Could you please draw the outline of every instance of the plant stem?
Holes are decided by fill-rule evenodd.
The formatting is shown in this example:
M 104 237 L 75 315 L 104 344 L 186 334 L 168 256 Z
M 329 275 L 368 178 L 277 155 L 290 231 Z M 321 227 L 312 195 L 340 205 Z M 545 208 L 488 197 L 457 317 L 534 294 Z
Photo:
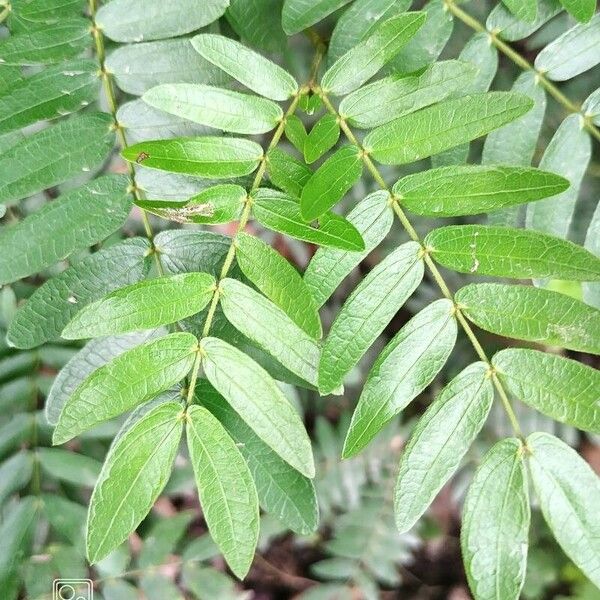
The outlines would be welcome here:
M 101 30 L 97 25 L 95 20 L 97 8 L 97 0 L 89 0 L 89 11 L 92 24 L 91 32 L 94 39 L 98 61 L 100 65 L 100 75 L 114 125 L 116 131 L 123 149 L 127 148 L 128 144 L 123 126 L 118 122 L 117 113 L 118 108 L 116 98 L 115 90 L 111 75 L 107 70 L 105 63 L 106 57 L 104 41 L 104 37 Z M 146 211 L 140 208 L 143 225 L 146 236 L 150 243 L 156 266 L 159 275 L 164 275 L 164 271 L 159 253 L 154 244 L 154 233 Z M 131 193 L 135 201 L 141 200 L 140 192 L 136 180 L 135 168 L 132 163 L 127 162 L 127 167 L 131 185 Z
M 312 90 L 318 94 L 328 111 L 337 118 L 340 127 L 350 142 L 360 148 L 363 161 L 373 178 L 383 190 L 387 191 L 391 198 L 393 211 L 411 239 L 420 245 L 424 253 L 424 261 L 430 273 L 443 295 L 453 303 L 455 308 L 455 315 L 463 330 L 467 336 L 479 358 L 488 365 L 494 385 L 499 393 L 503 405 L 516 436 L 523 440 L 524 438 L 516 416 L 501 382 L 496 376 L 491 362 L 469 323 L 454 299 L 453 294 L 433 260 L 419 235 L 407 216 L 376 166 L 345 120 L 339 113 L 328 97 L 319 86 L 315 85 Z
M 547 92 L 569 112 L 581 114 L 583 126 L 596 140 L 600 141 L 600 131 L 590 118 L 585 115 L 582 111 L 581 106 L 571 100 L 539 70 L 499 37 L 495 32 L 491 32 L 479 21 L 470 15 L 457 5 L 455 0 L 443 0 L 447 10 L 469 27 L 475 31 L 485 33 L 489 36 L 491 43 L 514 63 L 525 71 L 532 71 L 536 76 L 537 81 L 544 87 Z

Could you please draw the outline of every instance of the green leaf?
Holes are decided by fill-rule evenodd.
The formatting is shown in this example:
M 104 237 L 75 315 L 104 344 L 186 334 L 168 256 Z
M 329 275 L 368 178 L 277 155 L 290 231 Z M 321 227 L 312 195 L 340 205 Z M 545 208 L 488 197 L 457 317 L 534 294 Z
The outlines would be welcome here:
M 27 302 L 20 306 L 10 324 L 7 335 L 9 342 L 18 348 L 32 348 L 46 342 L 58 339 L 65 326 L 80 309 L 93 301 L 118 288 L 138 282 L 145 277 L 148 264 L 145 258 L 149 249 L 149 242 L 141 238 L 134 238 L 111 246 L 91 255 L 47 281 L 30 296 Z M 74 227 L 73 234 L 78 231 Z
M 376 360 L 368 376 L 353 416 L 346 438 L 342 455 L 346 458 L 354 455 L 365 447 L 390 419 L 400 412 L 419 394 L 428 386 L 446 362 L 455 344 L 457 332 L 452 303 L 447 298 L 434 302 L 418 313 L 396 334 Z
M 455 293 L 455 299 L 461 307 L 463 312 L 470 320 L 481 328 L 502 336 L 531 341 L 541 344 L 552 345 L 596 354 L 600 354 L 600 340 L 597 334 L 600 329 L 600 311 L 564 294 L 530 286 L 489 283 L 467 285 Z
M 153 42 L 122 45 L 109 54 L 106 60 L 106 69 L 111 73 L 120 89 L 131 94 L 140 95 L 155 86 L 168 83 L 196 83 L 214 85 L 227 85 L 231 80 L 225 73 L 203 58 L 195 51 L 189 38 L 181 38 Z M 152 68 L 147 67 L 151 64 Z
M 340 128 L 336 116 L 330 114 L 326 114 L 314 125 L 307 137 L 304 146 L 304 157 L 306 162 L 310 164 L 316 161 L 334 146 L 338 141 L 340 134 Z
M 148 212 L 169 220 L 180 223 L 219 224 L 234 221 L 239 218 L 243 208 L 243 204 L 247 197 L 246 190 L 239 185 L 229 184 L 220 184 L 207 188 L 188 200 L 178 201 L 152 200 L 137 200 L 136 205 Z
M 0 156 L 0 202 L 18 200 L 59 184 L 83 172 L 93 171 L 103 163 L 113 146 L 116 134 L 112 128 L 112 117 L 105 113 L 89 113 L 68 119 L 28 136 Z
M 597 50 L 600 42 L 600 13 L 596 13 L 587 23 L 577 25 L 564 33 L 545 47 L 537 56 L 535 60 L 535 68 L 551 80 L 558 81 L 564 81 L 572 78 L 596 66 L 600 61 L 600 54 Z
M 485 456 L 473 479 L 464 504 L 461 532 L 461 544 L 463 559 L 470 589 L 476 599 L 518 600 L 526 574 L 530 514 L 527 481 L 523 457 L 525 450 L 517 438 L 509 438 L 496 443 Z
M 482 213 L 506 206 L 539 200 L 562 192 L 568 188 L 569 182 L 559 175 L 531 167 L 507 167 L 499 166 L 459 165 L 438 168 L 419 172 L 400 179 L 393 187 L 393 191 L 402 205 L 411 211 L 424 216 L 458 216 Z
M 110 0 L 112 1 L 100 7 L 95 19 L 103 34 L 115 41 L 122 42 L 137 42 L 174 37 L 196 30 L 211 23 L 223 15 L 229 3 L 228 0 L 204 0 L 200 8 L 195 0 L 178 0 L 176 4 L 165 3 L 160 0 Z
M 213 179 L 237 177 L 251 173 L 257 168 L 263 153 L 261 147 L 255 142 L 239 138 L 198 137 L 194 138 L 178 138 L 143 142 L 130 146 L 122 151 L 122 155 L 126 160 L 151 168 Z
M 151 89 L 144 94 L 142 99 L 153 107 L 197 123 L 233 133 L 254 134 L 264 133 L 273 129 L 283 117 L 282 109 L 270 100 L 247 94 L 205 85 L 180 83 L 160 85 Z
M 476 94 L 445 101 L 395 120 L 374 130 L 366 136 L 363 146 L 376 160 L 384 164 L 403 164 L 413 162 L 480 137 L 497 128 L 519 117 L 532 108 L 533 102 L 529 97 L 511 92 L 490 92 L 482 94 Z
M 505 6 L 519 19 L 528 22 L 532 22 L 535 20 L 537 13 L 537 0 L 502 0 Z M 570 0 L 566 0 L 567 3 Z M 593 0 L 593 1 L 595 5 L 595 0 Z
M 547 433 L 539 433 L 531 434 L 527 439 L 527 445 L 530 452 L 529 463 L 533 484 L 544 517 L 557 541 L 568 556 L 596 586 L 600 588 L 600 520 L 598 516 L 597 499 L 600 493 L 600 481 L 597 475 L 576 451 L 557 438 Z
M 30 65 L 59 63 L 64 60 L 78 56 L 91 45 L 90 32 L 90 20 L 78 17 L 62 19 L 51 27 L 41 25 L 30 31 L 20 32 L 0 40 L 0 62 L 3 69 L 5 65 Z
M 308 135 L 303 122 L 296 114 L 292 114 L 286 117 L 284 129 L 286 137 L 290 142 L 300 153 L 304 154 L 304 146 Z
M 321 85 L 325 93 L 336 95 L 346 95 L 359 87 L 372 77 L 399 52 L 402 47 L 413 37 L 425 21 L 426 15 L 422 12 L 408 12 L 395 16 L 381 23 L 369 37 L 355 46 L 335 62 L 324 74 Z
M 533 72 L 524 72 L 516 79 L 511 91 L 525 93 L 534 100 L 534 108 L 524 115 L 501 128 L 493 131 L 486 138 L 482 154 L 482 164 L 505 164 L 529 166 L 533 160 L 546 109 L 546 94 L 544 89 Z M 525 206 L 514 206 L 496 211 L 488 215 L 488 223 L 492 225 L 516 226 L 523 227 Z
M 585 248 L 591 252 L 595 257 L 600 258 L 600 204 L 599 202 L 594 212 L 588 228 L 585 240 Z M 600 309 L 600 283 L 583 283 L 583 298 L 586 303 Z M 593 281 L 593 277 L 589 276 L 586 281 Z
M 527 37 L 537 30 L 548 21 L 562 11 L 562 7 L 559 0 L 538 0 L 537 16 L 532 23 L 525 22 L 514 15 L 501 3 L 497 3 L 495 7 L 490 14 L 486 22 L 486 29 L 489 31 L 496 31 L 503 40 L 512 41 L 520 40 Z
M 199 34 L 192 39 L 192 44 L 196 51 L 209 61 L 256 93 L 276 101 L 286 100 L 298 92 L 298 85 L 294 78 L 286 71 L 276 64 L 238 42 L 223 36 L 211 34 Z
M 570 115 L 561 124 L 548 145 L 540 162 L 540 168 L 563 176 L 570 181 L 570 187 L 559 195 L 527 207 L 526 222 L 526 227 L 562 237 L 567 238 L 581 184 L 591 157 L 592 150 L 590 137 L 581 126 L 580 115 Z
M 36 273 L 60 260 L 64 259 L 77 250 L 83 249 L 102 240 L 121 227 L 127 218 L 131 207 L 131 197 L 127 190 L 127 180 L 125 176 L 107 175 L 66 193 L 14 225 L 4 227 L 0 232 L 0 284 L 9 283 Z
M 145 401 L 150 399 L 182 380 L 192 367 L 196 355 L 197 343 L 196 337 L 189 333 L 174 333 L 167 336 L 147 342 L 123 353 L 104 366 L 94 371 L 75 391 L 65 404 L 53 435 L 53 441 L 55 445 L 64 443 L 95 425 L 131 409 Z
M 25 22 L 33 24 L 44 24 L 53 25 L 60 22 L 63 18 L 72 16 L 81 13 L 83 6 L 82 0 L 12 0 L 11 4 L 12 16 L 16 16 L 20 22 Z
M 176 322 L 200 312 L 211 300 L 216 284 L 214 277 L 206 273 L 195 272 L 162 277 L 139 282 L 112 292 L 103 298 L 88 305 L 78 312 L 62 332 L 62 337 L 66 339 L 83 339 L 147 329 L 151 329 Z
M 317 386 L 317 375 L 320 353 L 320 349 L 315 340 L 299 327 L 275 304 L 248 286 L 234 279 L 226 278 L 220 282 L 220 304 L 227 319 L 244 335 L 261 346 L 289 370 L 314 386 Z
M 435 62 L 444 48 L 453 31 L 453 19 L 443 0 L 430 0 L 422 8 L 424 16 L 424 24 L 392 60 L 390 66 L 392 72 L 408 74 L 422 69 Z
M 340 250 L 332 248 L 319 248 L 309 263 L 304 274 L 304 280 L 317 306 L 322 306 L 345 278 L 374 248 L 378 246 L 389 231 L 393 222 L 393 212 L 390 205 L 390 197 L 388 192 L 382 190 L 371 193 L 355 207 L 348 215 L 348 221 L 354 225 L 364 240 L 365 248 L 362 252 L 355 252 Z
M 5 501 L 10 495 L 26 486 L 30 480 L 33 470 L 34 455 L 29 451 L 25 450 L 20 450 L 2 463 L 0 466 L 0 504 L 4 504 Z
M 551 277 L 559 279 L 577 281 L 600 281 L 600 259 L 578 245 L 563 239 L 530 230 L 479 225 L 457 225 L 435 229 L 428 234 L 424 241 L 432 256 L 439 264 L 456 271 L 464 273 L 473 273 L 518 279 Z
M 495 354 L 492 361 L 500 379 L 510 393 L 531 407 L 556 420 L 573 425 L 584 430 L 600 433 L 600 410 L 597 391 L 600 385 L 600 372 L 577 361 L 533 350 L 512 348 L 503 350 Z
M 190 457 L 193 467 L 203 513 L 212 537 L 219 547 L 232 571 L 241 579 L 247 574 L 253 559 L 259 532 L 259 508 L 256 488 L 247 465 L 236 444 L 218 420 L 206 408 L 195 405 L 189 408 L 187 412 L 186 432 Z
M 443 100 L 466 85 L 475 77 L 477 70 L 473 65 L 456 60 L 436 62 L 419 75 L 392 75 L 369 84 L 351 93 L 342 100 L 339 109 L 341 115 L 353 126 L 368 129 L 387 123 L 397 118 Z
M 302 278 L 294 267 L 274 249 L 257 238 L 242 232 L 236 237 L 236 260 L 243 273 L 262 293 L 287 314 L 292 321 L 313 338 L 320 338 L 322 334 L 321 324 L 317 309 L 310 292 Z
M 282 17 L 283 29 L 288 35 L 292 35 L 301 31 L 320 21 L 339 8 L 352 0 L 285 0 L 282 13 Z
M 594 16 L 596 9 L 596 0 L 561 0 L 561 3 L 568 12 L 580 22 L 587 22 Z
M 401 533 L 410 530 L 458 468 L 463 458 L 485 423 L 493 402 L 494 394 L 488 366 L 481 361 L 467 367 L 448 384 L 419 420 L 401 457 L 394 497 L 396 524 Z
M 246 355 L 224 341 L 208 336 L 201 341 L 201 349 L 204 353 L 202 362 L 206 376 L 211 383 L 261 439 L 289 464 L 308 477 L 314 477 L 314 465 L 310 441 L 299 416 L 273 380 L 262 368 Z
M 273 4 L 273 0 L 230 0 L 230 5 L 226 12 L 228 22 L 241 39 L 246 40 L 251 46 L 256 47 L 266 52 L 283 52 L 287 44 L 287 38 L 283 30 L 281 20 L 281 11 L 283 0 L 276 0 Z
M 156 407 L 131 427 L 109 451 L 90 501 L 87 526 L 87 557 L 91 563 L 97 563 L 123 542 L 138 526 L 150 510 L 168 480 L 179 445 L 183 428 L 182 407 L 179 403 L 169 402 Z
M 266 444 L 256 434 L 206 380 L 199 380 L 196 389 L 196 396 L 202 405 L 206 406 L 219 420 L 234 440 L 247 463 L 255 482 L 260 503 L 263 509 L 277 517 L 282 523 L 298 533 L 306 535 L 315 531 L 318 525 L 318 505 L 314 487 L 312 481 L 299 473 L 283 460 Z
M 267 171 L 270 179 L 273 184 L 288 194 L 299 199 L 303 188 L 312 175 L 311 169 L 303 162 L 277 148 L 272 148 L 267 155 Z
M 311 221 L 321 216 L 344 196 L 360 178 L 362 173 L 362 161 L 360 150 L 355 146 L 347 146 L 340 149 L 327 159 L 317 170 L 306 183 L 302 191 L 300 199 L 300 205 L 302 217 L 305 221 Z
M 99 86 L 97 62 L 85 59 L 63 63 L 58 66 L 50 67 L 34 75 L 16 82 L 0 95 L 0 134 L 19 129 L 41 120 L 53 119 L 80 110 L 95 100 Z
M 57 375 L 47 396 L 45 407 L 45 418 L 49 424 L 55 426 L 58 422 L 62 409 L 69 398 L 84 380 L 88 378 L 96 369 L 105 365 L 117 356 L 132 348 L 150 340 L 163 336 L 167 332 L 161 329 L 152 331 L 138 332 L 95 339 L 89 342 L 67 362 Z
M 347 300 L 334 321 L 324 345 L 319 370 L 319 389 L 324 394 L 329 393 L 340 386 L 346 376 L 381 333 L 396 313 L 419 284 L 423 276 L 423 263 L 420 257 L 420 246 L 415 242 L 408 242 L 399 247 L 373 268 L 357 287 Z
M 330 65 L 366 38 L 370 36 L 380 23 L 407 10 L 411 3 L 411 0 L 355 0 L 336 22 L 328 47 L 328 61 Z
M 93 487 L 99 475 L 102 465 L 96 460 L 85 455 L 57 448 L 38 448 L 37 453 L 40 465 L 44 471 L 52 477 L 79 486 Z
M 263 226 L 301 240 L 319 245 L 353 251 L 364 251 L 364 243 L 359 233 L 354 226 L 342 217 L 331 212 L 327 212 L 320 217 L 318 228 L 306 223 L 301 215 L 300 204 L 292 197 L 286 194 L 261 187 L 253 196 L 253 213 L 255 217 Z

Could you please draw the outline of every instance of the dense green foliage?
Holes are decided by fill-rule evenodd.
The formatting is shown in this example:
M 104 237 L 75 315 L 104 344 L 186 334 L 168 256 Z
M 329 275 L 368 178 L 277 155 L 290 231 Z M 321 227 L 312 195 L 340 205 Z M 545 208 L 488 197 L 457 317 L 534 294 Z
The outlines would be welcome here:
M 534 598 L 528 572 L 529 544 L 548 529 L 584 583 L 600 587 L 600 479 L 573 446 L 600 433 L 600 208 L 595 205 L 600 189 L 584 180 L 600 138 L 600 94 L 595 67 L 600 61 L 600 17 L 594 0 L 534 0 L 473 3 L 485 26 L 454 0 L 342 0 L 110 0 L 0 0 L 0 292 L 3 340 L 0 346 L 0 541 L 0 588 L 7 599 L 50 595 L 52 578 L 94 578 L 105 600 L 134 597 L 133 579 L 148 598 L 182 597 L 172 581 L 156 569 L 189 533 L 194 513 L 185 510 L 161 520 L 150 513 L 160 496 L 182 495 L 201 509 L 203 532 L 183 549 L 180 586 L 198 599 L 237 597 L 234 579 L 212 559 L 220 554 L 235 578 L 250 576 L 256 551 L 287 530 L 328 556 L 312 563 L 311 575 L 327 582 L 304 592 L 304 598 L 378 597 L 378 588 L 400 586 L 398 568 L 426 538 L 419 521 L 451 479 L 463 477 L 460 543 L 466 579 L 475 600 Z M 510 43 L 536 53 L 531 65 Z M 138 534 L 145 538 L 141 551 L 127 549 Z

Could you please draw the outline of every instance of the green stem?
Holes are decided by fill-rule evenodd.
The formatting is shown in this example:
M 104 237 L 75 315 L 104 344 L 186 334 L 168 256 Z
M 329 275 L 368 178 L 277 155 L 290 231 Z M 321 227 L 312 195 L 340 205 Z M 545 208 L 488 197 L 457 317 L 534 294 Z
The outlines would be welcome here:
M 117 113 L 118 108 L 116 98 L 115 90 L 111 75 L 106 68 L 106 55 L 103 35 L 95 20 L 97 8 L 97 4 L 96 0 L 89 0 L 89 7 L 90 17 L 92 24 L 91 32 L 95 43 L 97 57 L 100 67 L 100 75 L 105 94 L 109 105 L 109 110 L 113 120 L 113 125 L 116 131 L 123 149 L 127 148 L 128 144 L 123 126 L 118 122 Z M 159 253 L 154 244 L 154 233 L 147 212 L 140 208 L 142 221 L 146 236 L 150 242 L 157 270 L 160 275 L 164 275 L 164 271 Z M 127 167 L 131 185 L 131 194 L 136 202 L 141 200 L 140 191 L 136 181 L 135 169 L 132 163 L 127 162 Z
M 189 385 L 187 393 L 186 406 L 188 406 L 192 404 L 194 396 L 197 379 L 199 374 L 199 370 L 201 365 L 202 354 L 200 349 L 196 350 L 196 355 L 193 367 Z
M 600 131 L 588 116 L 582 113 L 581 106 L 571 100 L 539 70 L 493 32 L 488 31 L 482 23 L 470 15 L 457 5 L 455 0 L 444 0 L 447 10 L 469 27 L 475 31 L 486 33 L 489 37 L 492 44 L 501 52 L 524 71 L 529 71 L 534 72 L 537 80 L 547 92 L 569 112 L 580 114 L 582 118 L 583 125 L 587 130 L 596 140 L 600 141 Z
M 324 105 L 332 115 L 336 117 L 341 129 L 350 142 L 360 148 L 363 161 L 366 167 L 383 190 L 387 191 L 390 195 L 393 211 L 411 239 L 420 245 L 424 253 L 424 261 L 430 273 L 443 295 L 454 304 L 456 318 L 472 345 L 479 358 L 488 365 L 494 385 L 498 391 L 503 405 L 515 434 L 523 441 L 524 438 L 516 416 L 505 391 L 501 383 L 496 376 L 491 362 L 469 323 L 454 299 L 453 294 L 433 260 L 419 235 L 400 205 L 397 198 L 393 194 L 383 177 L 347 123 L 320 87 L 315 85 L 312 90 L 319 95 Z

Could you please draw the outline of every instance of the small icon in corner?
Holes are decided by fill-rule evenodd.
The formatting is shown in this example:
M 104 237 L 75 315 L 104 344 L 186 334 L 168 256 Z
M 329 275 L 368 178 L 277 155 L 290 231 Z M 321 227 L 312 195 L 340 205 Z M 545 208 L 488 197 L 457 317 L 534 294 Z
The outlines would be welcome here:
M 53 600 L 93 600 L 93 590 L 92 581 L 88 579 L 57 579 L 53 581 Z

